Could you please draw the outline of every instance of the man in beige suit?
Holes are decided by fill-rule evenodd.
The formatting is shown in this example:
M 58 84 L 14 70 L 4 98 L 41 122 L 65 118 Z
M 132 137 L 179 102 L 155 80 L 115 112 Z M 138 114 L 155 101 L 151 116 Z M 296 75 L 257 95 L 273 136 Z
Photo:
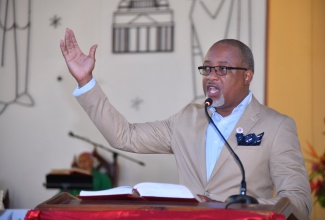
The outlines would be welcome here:
M 282 197 L 288 197 L 307 219 L 311 212 L 311 193 L 294 121 L 290 118 L 260 104 L 251 93 L 249 86 L 253 78 L 254 68 L 254 60 L 251 50 L 244 44 L 236 40 L 222 40 L 212 45 L 206 55 L 203 65 L 198 69 L 203 77 L 203 88 L 206 96 L 213 100 L 212 106 L 208 108 L 209 114 L 235 152 L 241 160 L 246 171 L 247 194 L 257 199 L 260 204 L 274 204 Z M 190 190 L 204 201 L 216 200 L 225 201 L 229 196 L 238 194 L 242 175 L 238 165 L 225 146 L 225 142 L 215 128 L 208 120 L 205 110 L 204 104 L 189 104 L 176 114 L 163 121 L 131 124 L 113 107 L 92 75 L 95 64 L 95 54 L 97 45 L 92 46 L 88 56 L 82 53 L 71 29 L 66 29 L 65 40 L 61 41 L 60 46 L 70 72 L 79 85 L 74 94 L 91 119 L 112 147 L 130 152 L 145 153 L 167 153 L 174 154 L 177 162 L 180 184 L 186 185 Z M 236 138 L 236 133 L 243 134 L 260 134 L 264 132 L 260 145 L 256 142 L 239 143 Z

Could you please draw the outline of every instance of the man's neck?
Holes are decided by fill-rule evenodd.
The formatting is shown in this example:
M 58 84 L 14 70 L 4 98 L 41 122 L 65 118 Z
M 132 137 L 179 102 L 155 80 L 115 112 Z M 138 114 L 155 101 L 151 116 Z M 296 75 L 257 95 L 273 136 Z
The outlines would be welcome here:
M 234 108 L 215 108 L 216 112 L 222 116 L 222 117 L 226 117 L 229 116 L 232 112 Z
M 233 105 L 228 107 L 220 106 L 222 107 L 215 107 L 216 112 L 222 116 L 222 117 L 226 117 L 232 114 L 233 110 L 239 106 L 243 101 L 250 93 L 248 90 L 246 97 L 245 95 L 240 101 L 239 101 L 237 105 Z M 250 103 L 250 100 L 249 101 Z

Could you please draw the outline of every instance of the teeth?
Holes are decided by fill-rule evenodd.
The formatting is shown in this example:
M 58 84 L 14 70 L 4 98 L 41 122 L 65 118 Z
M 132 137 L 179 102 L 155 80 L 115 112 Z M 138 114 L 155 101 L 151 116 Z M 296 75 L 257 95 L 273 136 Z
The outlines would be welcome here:
M 208 89 L 210 93 L 217 93 L 218 91 L 219 90 L 215 87 L 209 87 Z

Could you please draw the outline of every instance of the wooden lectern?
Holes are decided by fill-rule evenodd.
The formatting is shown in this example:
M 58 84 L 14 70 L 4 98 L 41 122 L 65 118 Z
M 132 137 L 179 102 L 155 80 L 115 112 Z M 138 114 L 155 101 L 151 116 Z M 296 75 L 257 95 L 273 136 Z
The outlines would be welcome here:
M 78 219 L 128 219 L 156 219 L 160 220 L 167 219 L 184 219 L 188 220 L 193 219 L 232 219 L 271 220 L 280 220 L 287 219 L 289 220 L 302 219 L 301 215 L 297 209 L 293 206 L 287 198 L 282 198 L 276 205 L 248 204 L 232 204 L 225 210 L 225 204 L 220 202 L 206 202 L 208 203 L 166 201 L 166 202 L 141 201 L 133 200 L 116 200 L 112 201 L 104 200 L 82 200 L 67 193 L 63 192 L 40 204 L 34 209 L 28 211 L 26 215 L 25 220 Z

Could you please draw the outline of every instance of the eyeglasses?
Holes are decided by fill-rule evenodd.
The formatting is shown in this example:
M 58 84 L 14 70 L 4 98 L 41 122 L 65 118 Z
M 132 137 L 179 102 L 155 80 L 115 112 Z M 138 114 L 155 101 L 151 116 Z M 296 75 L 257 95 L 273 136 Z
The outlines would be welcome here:
M 213 68 L 218 76 L 222 76 L 227 74 L 227 70 L 233 70 L 231 69 L 239 70 L 243 70 L 247 71 L 248 69 L 240 67 L 235 67 L 219 66 L 199 66 L 198 69 L 201 75 L 205 76 L 209 76 Z

